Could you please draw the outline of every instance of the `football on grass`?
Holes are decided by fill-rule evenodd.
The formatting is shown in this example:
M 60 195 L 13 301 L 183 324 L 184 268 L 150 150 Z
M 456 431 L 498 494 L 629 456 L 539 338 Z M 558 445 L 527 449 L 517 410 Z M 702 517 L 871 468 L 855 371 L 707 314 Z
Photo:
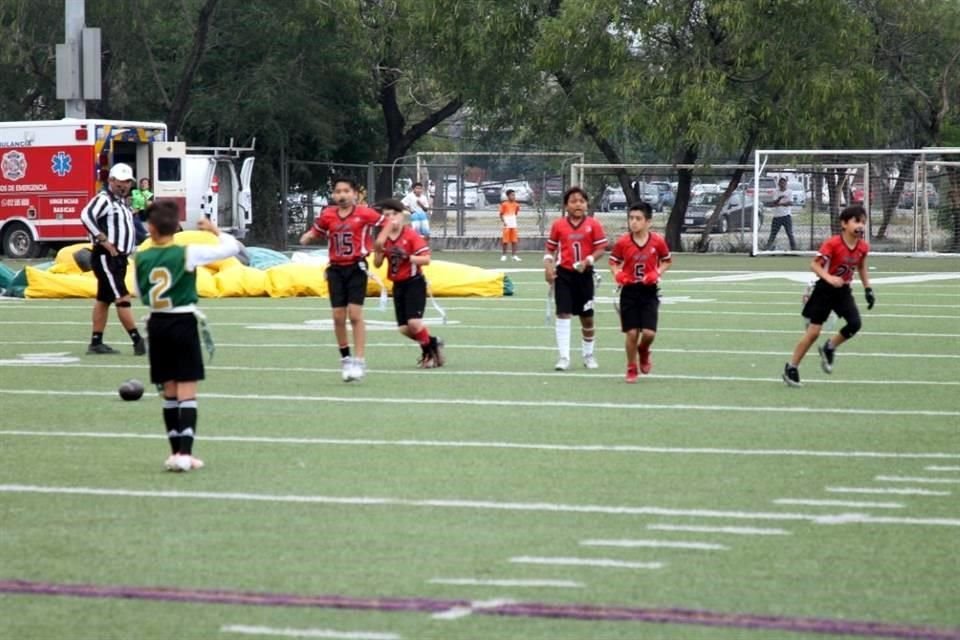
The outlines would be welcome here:
M 118 392 L 121 398 L 126 401 L 130 401 L 139 400 L 143 395 L 144 391 L 144 387 L 143 383 L 135 379 L 128 379 L 121 384 L 118 390 Z

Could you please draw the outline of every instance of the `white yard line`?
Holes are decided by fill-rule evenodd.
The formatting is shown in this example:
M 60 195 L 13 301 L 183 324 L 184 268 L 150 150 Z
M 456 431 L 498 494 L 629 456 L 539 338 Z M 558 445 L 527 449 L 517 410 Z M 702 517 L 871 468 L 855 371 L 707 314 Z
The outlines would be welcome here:
M 365 448 L 373 446 L 425 448 L 465 448 L 529 450 L 598 453 L 624 453 L 739 456 L 892 459 L 931 459 L 960 460 L 960 453 L 930 452 L 909 453 L 897 452 L 809 450 L 783 449 L 751 449 L 643 446 L 637 445 L 575 444 L 526 443 L 516 442 L 487 441 L 424 440 L 408 439 L 391 440 L 383 439 L 361 439 L 211 435 L 203 434 L 203 442 L 219 442 L 261 444 L 353 446 Z M 21 430 L 0 430 L 0 437 L 31 437 L 117 439 L 167 439 L 163 434 L 142 434 L 127 432 L 88 432 Z
M 462 606 L 453 607 L 448 610 L 432 614 L 432 619 L 443 620 L 457 620 L 466 617 L 479 610 L 488 609 L 493 609 L 507 605 L 514 604 L 515 600 L 504 598 L 493 599 L 480 601 L 472 601 L 469 606 L 461 607 Z
M 960 472 L 960 466 L 926 466 L 924 469 L 928 471 L 941 472 Z
M 548 580 L 526 579 L 481 579 L 459 578 L 432 578 L 427 583 L 456 586 L 482 586 L 516 588 L 582 588 L 586 585 L 581 582 L 570 580 Z
M 947 496 L 951 495 L 951 491 L 939 491 L 917 488 L 879 488 L 857 487 L 826 487 L 825 490 L 831 493 L 873 494 L 906 495 L 931 496 Z
M 886 482 L 905 482 L 925 484 L 925 483 L 934 484 L 960 484 L 960 478 L 942 478 L 920 477 L 894 476 L 879 475 L 875 477 L 875 481 Z
M 746 520 L 797 521 L 831 524 L 846 522 L 897 524 L 912 526 L 939 526 L 960 527 L 960 518 L 879 517 L 860 513 L 814 514 L 790 512 L 761 512 L 707 509 L 684 509 L 650 506 L 582 505 L 542 502 L 525 503 L 476 500 L 438 499 L 414 499 L 356 496 L 284 495 L 251 493 L 163 490 L 138 490 L 110 488 L 41 486 L 36 485 L 2 484 L 0 493 L 136 498 L 184 499 L 289 504 L 312 504 L 352 506 L 402 507 L 444 509 L 485 510 L 517 512 L 600 514 L 616 516 L 651 516 L 736 519 Z
M 735 527 L 687 525 L 667 524 L 648 524 L 647 529 L 652 530 L 686 532 L 705 533 L 716 533 L 738 535 L 759 535 L 763 536 L 776 535 L 792 535 L 792 533 L 784 529 L 778 528 Z
M 642 569 L 649 569 L 653 570 L 662 568 L 666 563 L 660 562 L 644 562 L 626 561 L 604 558 L 555 557 L 523 556 L 510 557 L 510 563 L 564 566 L 583 566 L 603 568 Z
M 262 626 L 240 625 L 225 625 L 220 628 L 221 633 L 292 638 L 314 638 L 344 640 L 400 640 L 402 636 L 392 633 L 388 633 L 357 631 L 339 631 L 327 629 L 305 629 L 277 628 Z
M 629 539 L 587 539 L 579 542 L 580 546 L 595 547 L 643 548 L 660 548 L 694 550 L 717 551 L 729 550 L 728 546 L 716 543 L 696 542 L 655 540 Z
M 835 407 L 831 408 L 768 406 L 671 404 L 599 402 L 585 402 L 558 400 L 545 401 L 476 399 L 470 398 L 388 398 L 376 396 L 308 396 L 277 394 L 232 394 L 205 392 L 203 398 L 243 401 L 319 402 L 324 403 L 406 405 L 505 407 L 513 409 L 520 407 L 550 408 L 563 407 L 580 409 L 587 408 L 602 410 L 647 410 L 724 412 L 826 415 L 871 415 L 924 417 L 960 417 L 960 412 L 911 409 L 875 409 Z M 110 397 L 116 395 L 113 391 L 37 389 L 0 389 L 0 395 L 76 397 Z
M 783 498 L 773 500 L 773 504 L 786 505 L 817 506 L 838 507 L 863 508 L 899 509 L 904 507 L 903 503 L 885 502 L 866 502 L 835 500 L 801 499 L 796 499 Z
M 0 360 L 0 367 L 66 368 L 114 370 L 143 370 L 144 363 L 139 361 L 111 364 L 90 361 L 82 362 L 54 362 L 25 358 Z M 960 386 L 960 381 L 908 380 L 873 380 L 824 379 L 820 380 L 804 380 L 804 384 L 895 386 L 913 385 L 922 386 Z M 781 377 L 745 376 L 724 376 L 669 374 L 658 374 L 649 376 L 660 379 L 702 381 L 773 383 L 781 382 Z M 510 371 L 484 370 L 464 370 L 446 369 L 442 372 L 444 376 L 485 377 L 518 377 L 527 378 L 544 374 L 542 370 Z M 263 372 L 301 374 L 306 373 L 329 374 L 340 373 L 340 367 L 282 367 L 258 366 L 257 371 Z M 438 376 L 436 371 L 412 368 L 408 369 L 380 369 L 370 367 L 366 370 L 371 374 Z M 601 373 L 595 372 L 564 372 L 563 377 L 615 379 L 621 380 L 623 373 Z M 249 373 L 250 366 L 232 365 L 208 365 L 204 366 L 207 370 Z

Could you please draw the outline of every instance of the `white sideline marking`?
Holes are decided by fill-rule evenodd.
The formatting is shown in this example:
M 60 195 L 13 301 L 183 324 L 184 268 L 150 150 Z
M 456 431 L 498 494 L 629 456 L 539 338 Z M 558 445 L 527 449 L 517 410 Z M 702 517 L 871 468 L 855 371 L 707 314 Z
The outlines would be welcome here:
M 472 601 L 468 607 L 453 607 L 446 611 L 436 613 L 431 616 L 433 619 L 444 620 L 454 620 L 463 618 L 471 615 L 474 611 L 486 609 L 491 609 L 506 605 L 514 604 L 515 600 L 504 598 L 500 598 L 481 601 Z
M 817 523 L 824 520 L 855 517 L 857 522 L 893 524 L 960 527 L 960 519 L 942 518 L 882 517 L 858 513 L 824 514 L 812 514 L 789 512 L 753 512 L 704 509 L 681 509 L 650 506 L 576 505 L 541 502 L 523 503 L 474 500 L 381 498 L 375 497 L 342 497 L 307 495 L 279 495 L 225 492 L 133 490 L 83 487 L 69 487 L 5 484 L 0 486 L 0 493 L 54 494 L 96 496 L 188 499 L 334 505 L 416 507 L 529 512 L 574 513 L 590 513 L 610 515 L 634 515 L 677 516 L 752 520 L 805 521 Z
M 773 356 L 780 358 L 788 357 L 790 353 L 781 351 L 698 349 L 656 348 L 657 353 L 705 354 L 710 355 L 750 355 Z M 301 350 L 306 349 L 329 349 L 328 345 L 308 342 L 300 343 L 283 343 L 217 342 L 217 347 L 225 348 L 262 349 L 271 349 L 288 348 Z M 937 358 L 960 359 L 960 354 L 928 353 L 906 353 L 846 351 L 850 356 L 865 357 L 919 359 L 933 359 Z M 459 350 L 494 350 L 555 352 L 556 346 L 468 344 L 447 345 Z M 82 341 L 0 341 L 0 345 L 35 345 L 88 344 Z M 384 348 L 411 349 L 411 342 L 397 342 L 387 343 L 367 343 L 368 347 Z M 621 354 L 623 347 L 596 347 L 597 351 Z M 537 374 L 543 374 L 545 370 L 538 370 Z M 791 335 L 797 331 L 789 331 Z M 410 369 L 408 373 L 416 370 Z M 900 336 L 905 334 L 894 334 Z
M 926 466 L 925 470 L 929 471 L 942 472 L 960 472 L 960 466 Z
M 844 487 L 826 487 L 826 492 L 837 493 L 876 494 L 911 495 L 930 496 L 948 496 L 952 493 L 948 491 L 939 491 L 917 488 L 866 488 Z
M 520 443 L 516 442 L 472 441 L 353 439 L 250 436 L 211 436 L 203 435 L 204 442 L 229 442 L 259 444 L 302 444 L 367 447 L 372 446 L 508 449 L 583 452 L 674 454 L 690 455 L 694 454 L 748 456 L 905 459 L 960 459 L 960 453 L 941 453 L 937 452 L 917 453 L 857 451 L 748 449 L 658 447 L 631 445 Z M 139 434 L 127 432 L 81 432 L 14 430 L 1 430 L 0 436 L 130 439 L 166 439 L 162 434 Z
M 717 405 L 667 404 L 601 402 L 501 400 L 462 398 L 389 398 L 372 396 L 362 397 L 332 396 L 310 396 L 209 393 L 205 392 L 204 399 L 219 399 L 253 401 L 321 402 L 326 403 L 404 405 L 477 406 L 488 407 L 499 406 L 512 408 L 521 407 L 560 407 L 622 410 L 626 409 L 641 410 L 675 410 L 721 412 L 739 412 L 849 415 L 866 415 L 948 417 L 960 416 L 960 412 L 911 409 L 874 409 Z M 0 389 L 0 394 L 10 395 L 47 396 L 111 397 L 116 393 L 111 391 L 72 390 Z
M 875 477 L 875 481 L 898 482 L 929 483 L 932 484 L 960 484 L 960 479 L 948 478 L 911 477 L 899 476 L 892 476 L 880 475 Z
M 791 499 L 784 498 L 772 500 L 774 504 L 789 505 L 821 506 L 863 508 L 899 509 L 904 507 L 903 503 L 883 502 L 860 502 L 854 501 L 832 500 L 800 499 Z
M 665 564 L 661 562 L 642 562 L 626 561 L 604 558 L 555 557 L 517 556 L 509 558 L 511 563 L 569 566 L 585 566 L 607 568 L 646 569 L 661 569 Z
M 40 368 L 47 367 L 94 369 L 142 369 L 143 365 L 135 362 L 120 364 L 107 364 L 87 362 L 76 362 L 80 358 L 61 358 L 55 361 L 31 358 L 20 360 L 0 360 L 0 367 L 7 366 L 23 367 L 28 366 Z M 960 381 L 902 380 L 877 379 L 861 380 L 835 379 L 830 380 L 804 380 L 804 384 L 839 384 L 897 386 L 911 385 L 924 386 L 960 386 Z M 704 381 L 775 383 L 781 382 L 781 377 L 688 375 L 682 374 L 658 374 L 650 375 L 658 379 Z M 527 377 L 544 375 L 544 370 L 510 371 L 482 370 L 464 370 L 444 369 L 443 376 L 490 377 Z M 292 373 L 340 373 L 341 368 L 311 367 L 280 367 L 258 366 L 257 370 L 263 372 Z M 368 368 L 367 372 L 395 375 L 437 375 L 436 371 L 419 369 L 386 369 Z M 619 381 L 623 377 L 621 373 L 578 372 L 571 371 L 563 373 L 563 377 L 615 379 Z M 215 365 L 205 365 L 207 370 L 227 371 L 249 371 L 249 366 Z
M 275 628 L 263 626 L 235 625 L 225 625 L 220 628 L 221 633 L 229 633 L 249 635 L 285 637 L 290 638 L 317 638 L 347 640 L 400 640 L 402 636 L 392 633 L 386 633 L 355 631 L 348 632 L 325 629 L 307 629 Z
M 790 531 L 778 528 L 731 527 L 720 527 L 689 525 L 661 524 L 649 524 L 646 529 L 655 530 L 706 533 L 721 533 L 739 535 L 793 535 Z
M 580 541 L 580 546 L 597 547 L 643 548 L 664 548 L 713 551 L 722 550 L 729 550 L 728 546 L 722 544 L 698 542 L 669 541 L 653 540 L 622 539 L 589 539 Z
M 459 586 L 486 586 L 503 587 L 526 588 L 583 588 L 585 583 L 569 580 L 546 580 L 524 579 L 457 579 L 433 578 L 427 582 L 431 584 L 437 584 Z

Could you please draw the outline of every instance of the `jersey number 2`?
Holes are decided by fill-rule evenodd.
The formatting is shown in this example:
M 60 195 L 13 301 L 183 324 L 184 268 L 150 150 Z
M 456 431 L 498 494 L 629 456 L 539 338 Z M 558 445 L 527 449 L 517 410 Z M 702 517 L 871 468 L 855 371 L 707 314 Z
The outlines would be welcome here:
M 149 291 L 150 308 L 158 310 L 171 308 L 172 304 L 171 300 L 165 296 L 170 288 L 173 280 L 171 272 L 166 267 L 156 267 L 150 271 L 149 280 L 152 286 Z

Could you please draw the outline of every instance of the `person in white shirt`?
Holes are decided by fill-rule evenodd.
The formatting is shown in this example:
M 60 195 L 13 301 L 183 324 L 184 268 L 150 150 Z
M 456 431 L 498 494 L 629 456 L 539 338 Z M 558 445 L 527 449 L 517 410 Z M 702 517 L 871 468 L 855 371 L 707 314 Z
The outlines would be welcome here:
M 412 185 L 412 190 L 403 198 L 402 203 L 406 209 L 410 210 L 411 214 L 410 220 L 412 228 L 418 232 L 422 237 L 429 240 L 430 235 L 430 231 L 428 211 L 430 207 L 430 202 L 428 197 L 424 193 L 424 188 L 422 182 L 417 182 Z
M 792 196 L 791 192 L 787 187 L 787 178 L 781 177 L 778 181 L 777 189 L 774 195 L 773 201 L 769 204 L 775 207 L 775 212 L 772 220 L 770 234 L 766 246 L 767 251 L 775 247 L 775 241 L 781 227 L 785 229 L 791 251 L 796 251 L 796 241 L 793 233 L 792 224 L 792 213 L 791 209 L 792 201 Z

